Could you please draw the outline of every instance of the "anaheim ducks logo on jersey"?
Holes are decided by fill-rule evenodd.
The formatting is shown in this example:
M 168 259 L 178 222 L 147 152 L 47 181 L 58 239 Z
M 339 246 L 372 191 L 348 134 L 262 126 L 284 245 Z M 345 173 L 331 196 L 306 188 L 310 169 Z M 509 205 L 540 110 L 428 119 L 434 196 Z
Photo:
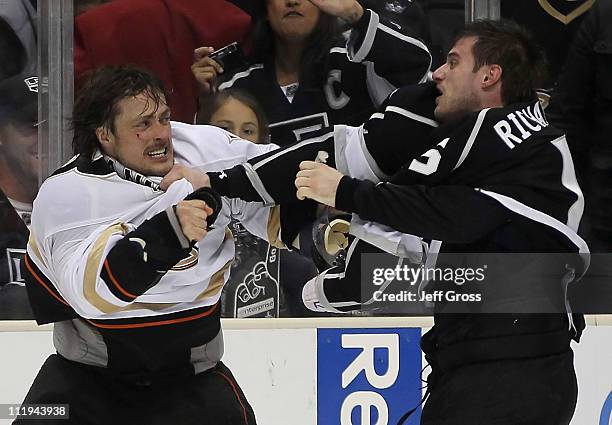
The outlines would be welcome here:
M 592 7 L 596 0 L 588 0 L 581 2 L 573 0 L 538 0 L 538 2 L 545 11 L 554 18 L 566 25 L 588 11 Z
M 199 251 L 197 247 L 193 247 L 190 253 L 186 257 L 179 261 L 176 265 L 171 268 L 172 271 L 183 271 L 193 267 L 198 263 L 199 255 Z

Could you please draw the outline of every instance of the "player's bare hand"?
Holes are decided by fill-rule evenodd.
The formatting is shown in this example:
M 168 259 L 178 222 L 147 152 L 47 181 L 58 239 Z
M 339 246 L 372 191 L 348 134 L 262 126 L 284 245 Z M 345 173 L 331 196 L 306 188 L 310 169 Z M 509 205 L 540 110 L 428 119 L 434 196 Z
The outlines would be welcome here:
M 194 191 L 202 187 L 211 187 L 208 175 L 196 169 L 190 168 L 180 164 L 175 164 L 171 170 L 163 178 L 160 184 L 160 188 L 163 190 L 167 190 L 170 185 L 176 181 L 184 178 L 192 184 Z
M 322 11 L 330 15 L 338 17 L 351 24 L 356 22 L 363 16 L 364 10 L 357 0 L 309 0 Z
M 180 202 L 176 205 L 175 212 L 181 226 L 181 229 L 186 238 L 191 241 L 200 241 L 207 235 L 207 224 L 206 220 L 208 216 L 212 214 L 213 210 L 202 200 L 185 200 Z
M 224 71 L 220 64 L 207 56 L 215 50 L 211 47 L 201 47 L 194 50 L 194 62 L 191 67 L 192 72 L 197 82 L 200 89 L 203 94 L 210 94 L 215 92 L 216 88 L 216 77 L 224 72 Z
M 337 188 L 343 175 L 335 169 L 324 164 L 312 161 L 304 161 L 300 163 L 300 170 L 296 176 L 295 185 L 297 189 L 297 197 L 301 200 L 308 198 L 327 205 L 334 207 Z

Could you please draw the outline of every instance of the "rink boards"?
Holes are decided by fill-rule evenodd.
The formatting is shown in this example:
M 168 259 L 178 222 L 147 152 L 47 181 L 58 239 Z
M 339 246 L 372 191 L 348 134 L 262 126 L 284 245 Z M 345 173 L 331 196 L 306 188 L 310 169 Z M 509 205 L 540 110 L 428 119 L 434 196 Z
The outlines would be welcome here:
M 401 415 L 420 403 L 422 382 L 429 370 L 421 371 L 425 365 L 419 347 L 420 335 L 432 325 L 429 318 L 352 318 L 314 319 L 224 319 L 226 353 L 224 360 L 233 371 L 254 408 L 260 424 L 331 425 L 365 424 L 376 425 L 395 424 Z M 572 425 L 612 425 L 612 319 L 608 316 L 591 316 L 581 343 L 574 346 L 579 387 L 579 400 Z M 0 322 L 0 404 L 20 402 L 45 358 L 53 351 L 51 326 L 38 327 L 32 322 Z M 405 424 L 417 425 L 420 409 Z M 8 420 L 0 420 L 0 425 L 9 424 Z

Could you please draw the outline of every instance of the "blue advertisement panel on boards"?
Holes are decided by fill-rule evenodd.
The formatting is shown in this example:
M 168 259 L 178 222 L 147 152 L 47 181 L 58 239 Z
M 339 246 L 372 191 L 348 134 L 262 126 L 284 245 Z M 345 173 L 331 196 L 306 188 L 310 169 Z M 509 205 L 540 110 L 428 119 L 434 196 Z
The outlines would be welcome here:
M 423 382 L 421 381 L 422 357 L 419 345 L 421 334 L 421 328 L 386 328 L 382 329 L 317 329 L 317 425 L 324 425 L 380 425 L 395 424 L 409 410 L 415 407 L 421 402 Z M 415 425 L 420 422 L 420 408 L 404 424 Z

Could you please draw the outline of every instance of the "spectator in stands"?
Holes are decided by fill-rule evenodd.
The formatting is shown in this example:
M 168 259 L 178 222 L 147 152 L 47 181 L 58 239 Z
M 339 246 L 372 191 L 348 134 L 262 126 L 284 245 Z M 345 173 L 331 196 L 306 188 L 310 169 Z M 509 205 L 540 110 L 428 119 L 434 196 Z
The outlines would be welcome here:
M 612 181 L 612 144 L 609 139 L 612 129 L 612 89 L 609 82 L 612 77 L 612 36 L 606 23 L 608 19 L 612 19 L 612 2 L 604 0 L 595 4 L 580 28 L 568 53 L 568 58 L 551 102 L 552 118 L 559 127 L 566 131 L 569 145 L 576 162 L 579 177 L 585 180 L 587 192 L 587 217 L 593 218 L 591 235 L 595 240 L 589 244 L 592 249 L 612 252 L 612 194 L 606 190 Z
M 225 0 L 208 0 L 204 1 L 184 0 L 128 0 L 109 2 L 79 15 L 75 21 L 75 76 L 78 84 L 85 72 L 107 64 L 134 64 L 152 71 L 162 79 L 171 94 L 169 100 L 173 113 L 173 120 L 193 123 L 196 110 L 196 83 L 188 69 L 193 59 L 193 49 L 203 45 L 224 45 L 234 40 L 242 40 L 249 30 L 250 17 L 242 10 Z
M 38 188 L 38 155 L 37 120 L 38 116 L 37 105 L 37 77 L 29 77 L 18 76 L 5 80 L 0 86 L 0 187 L 28 225 L 27 213 L 31 211 L 31 204 L 36 195 Z
M 465 0 L 439 0 L 435 1 L 427 0 L 416 0 L 421 6 L 426 17 L 429 33 L 431 37 L 431 42 L 427 44 L 429 46 L 432 56 L 432 69 L 436 69 L 446 62 L 446 53 L 452 48 L 455 34 L 459 32 L 464 26 L 466 17 L 465 6 Z
M 37 86 L 34 79 L 22 74 L 36 68 L 36 32 L 34 24 L 35 9 L 30 1 L 22 1 L 0 2 L 0 320 L 14 319 L 19 320 L 29 319 L 33 317 L 28 300 L 21 271 L 21 266 L 29 233 L 28 227 L 33 200 L 36 194 L 38 182 L 37 131 L 34 125 L 37 118 L 37 98 L 36 94 Z
M 26 52 L 17 35 L 7 21 L 0 17 L 0 81 L 15 75 L 19 73 L 24 68 L 26 61 Z
M 8 60 L 19 68 L 13 75 L 18 72 L 24 72 L 30 74 L 36 73 L 37 65 L 37 39 L 36 16 L 36 0 L 12 0 L 10 1 L 0 1 L 0 56 L 4 59 L 4 55 L 7 54 Z M 6 46 L 7 39 L 11 39 L 15 37 L 19 40 L 21 52 L 19 58 L 13 55 L 14 50 L 9 46 Z M 0 63 L 0 69 L 10 66 L 5 59 Z M 4 24 L 8 24 L 10 31 L 6 28 Z M 12 40 L 8 42 L 12 45 Z
M 255 263 L 262 261 L 268 265 L 267 270 L 268 278 L 278 282 L 285 303 L 280 314 L 287 312 L 290 316 L 312 315 L 303 305 L 301 301 L 301 294 L 302 288 L 307 281 L 315 276 L 316 269 L 310 260 L 293 252 L 285 250 L 277 251 L 280 256 L 280 270 L 272 265 L 269 257 L 272 247 L 266 242 L 248 233 L 240 223 L 232 220 L 231 229 L 236 243 L 236 259 L 233 264 L 230 279 L 223 291 L 227 291 L 224 306 L 224 310 L 228 316 L 232 316 L 236 297 L 234 292 L 240 290 L 240 285 L 246 274 Z M 265 114 L 255 98 L 240 89 L 231 88 L 217 93 L 202 104 L 198 113 L 198 124 L 208 124 L 220 127 L 244 139 L 257 143 L 269 143 L 269 131 L 268 124 Z M 251 302 L 261 301 L 256 297 Z
M 0 319 L 29 319 L 33 318 L 29 305 L 20 268 L 22 262 L 29 233 L 27 227 L 30 223 L 32 204 L 38 189 L 38 146 L 37 127 L 37 84 L 35 77 L 25 78 L 22 74 L 0 82 Z
M 500 10 L 502 18 L 511 19 L 531 30 L 536 38 L 545 50 L 548 64 L 551 71 L 539 89 L 553 90 L 557 78 L 565 60 L 568 52 L 567 46 L 571 43 L 573 37 L 586 15 L 585 14 L 596 2 L 592 0 L 552 0 L 544 1 L 522 0 L 500 2 Z M 548 93 L 544 93 L 545 100 Z M 541 99 L 543 95 L 539 94 Z
M 195 50 L 196 59 L 191 69 L 198 81 L 203 97 L 215 91 L 235 87 L 249 91 L 262 105 L 270 122 L 271 141 L 282 146 L 310 137 L 314 131 L 341 123 L 358 125 L 367 119 L 396 86 L 419 82 L 425 78 L 430 68 L 431 58 L 426 46 L 420 41 L 421 35 L 396 23 L 390 23 L 371 10 L 365 9 L 356 1 L 261 0 L 255 3 L 261 7 L 253 35 L 253 51 L 249 58 L 250 66 L 245 71 L 225 70 L 208 56 L 214 49 L 210 46 Z M 352 28 L 347 44 L 338 29 L 338 17 L 348 23 Z M 419 7 L 410 2 L 409 7 Z
M 254 143 L 269 143 L 269 125 L 264 112 L 256 99 L 244 91 L 237 89 L 230 89 L 222 92 L 218 93 L 201 106 L 198 115 L 198 124 L 208 124 L 220 127 L 238 136 L 243 139 L 248 140 Z
M 593 313 L 612 313 L 610 285 L 612 278 L 612 265 L 609 259 L 599 253 L 612 253 L 612 87 L 610 83 L 612 76 L 612 34 L 609 24 L 612 20 L 612 0 L 600 0 L 593 5 L 577 32 L 567 56 L 567 60 L 550 103 L 550 121 L 566 132 L 568 143 L 574 159 L 579 180 L 585 192 L 585 212 L 580 231 L 594 253 L 591 266 L 583 285 L 578 285 L 575 302 Z

